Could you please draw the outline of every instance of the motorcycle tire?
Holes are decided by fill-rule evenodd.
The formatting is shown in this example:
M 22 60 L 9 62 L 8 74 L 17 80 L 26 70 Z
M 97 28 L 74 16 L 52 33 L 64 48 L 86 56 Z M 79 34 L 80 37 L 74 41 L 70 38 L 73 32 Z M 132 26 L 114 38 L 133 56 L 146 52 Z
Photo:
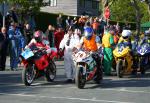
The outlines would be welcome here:
M 76 86 L 80 89 L 83 89 L 85 85 L 86 81 L 86 75 L 83 75 L 83 71 L 84 67 L 80 66 L 82 67 L 77 67 L 76 69 L 75 82 Z
M 124 77 L 123 76 L 123 61 L 122 60 L 118 60 L 116 67 L 117 76 L 120 78 Z
M 49 82 L 53 82 L 56 77 L 56 66 L 54 62 L 52 61 L 50 61 L 49 66 L 46 70 L 45 75 L 46 80 Z
M 35 72 L 33 66 L 34 65 L 27 65 L 27 66 L 24 70 L 23 68 L 22 75 L 22 79 L 23 83 L 27 86 L 30 86 L 32 84 L 35 77 Z
M 98 70 L 97 70 L 96 74 L 96 78 L 94 80 L 96 84 L 100 84 L 103 79 L 103 73 L 102 69 Z
M 140 71 L 143 76 L 145 73 L 145 69 L 146 69 L 144 65 L 143 64 L 145 60 L 144 61 L 145 58 L 144 57 L 140 57 Z

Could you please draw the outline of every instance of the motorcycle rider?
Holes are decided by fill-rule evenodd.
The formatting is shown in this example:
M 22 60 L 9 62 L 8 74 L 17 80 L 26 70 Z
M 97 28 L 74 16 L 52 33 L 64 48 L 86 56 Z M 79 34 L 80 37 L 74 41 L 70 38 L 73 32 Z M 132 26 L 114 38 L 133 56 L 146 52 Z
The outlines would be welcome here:
M 75 72 L 75 68 L 74 63 L 72 57 L 72 53 L 73 49 L 76 45 L 77 44 L 79 43 L 79 36 L 73 33 L 73 28 L 70 26 L 69 30 L 68 28 L 68 33 L 64 35 L 64 37 L 60 43 L 60 46 L 59 47 L 61 52 L 65 47 L 64 56 L 64 61 L 65 71 L 67 79 L 66 83 L 67 82 L 68 83 L 72 83 L 74 79 Z
M 123 30 L 122 32 L 122 36 L 120 38 L 118 42 L 118 45 L 120 43 L 124 43 L 125 45 L 129 47 L 130 51 L 129 55 L 126 56 L 128 56 L 127 59 L 127 65 L 128 63 L 127 70 L 124 72 L 127 74 L 131 73 L 132 71 L 132 64 L 133 64 L 132 60 L 131 49 L 132 47 L 130 37 L 132 32 L 129 30 Z
M 150 30 L 149 30 L 145 31 L 144 35 L 145 33 L 144 37 L 140 43 L 141 44 L 145 43 L 149 43 L 150 45 Z
M 100 38 L 94 34 L 94 32 L 92 28 L 90 27 L 86 27 L 84 30 L 84 35 L 82 38 L 81 37 L 80 44 L 79 48 L 82 48 L 89 51 L 95 52 L 99 51 L 98 50 L 101 46 L 100 42 Z M 100 59 L 99 55 L 95 54 L 97 55 L 94 55 L 92 56 L 95 61 L 96 61 L 97 65 L 97 69 L 100 70 L 101 70 L 100 67 L 101 63 L 101 59 Z M 97 76 L 99 76 L 103 74 L 99 74 L 101 73 L 97 71 Z
M 38 48 L 40 49 L 45 48 L 47 53 L 47 54 L 51 53 L 51 50 L 49 46 L 44 44 L 43 41 L 42 37 L 43 33 L 42 31 L 38 30 L 34 33 L 34 34 L 32 39 L 29 43 L 25 48 L 29 48 L 33 46 L 31 45 L 34 45 Z

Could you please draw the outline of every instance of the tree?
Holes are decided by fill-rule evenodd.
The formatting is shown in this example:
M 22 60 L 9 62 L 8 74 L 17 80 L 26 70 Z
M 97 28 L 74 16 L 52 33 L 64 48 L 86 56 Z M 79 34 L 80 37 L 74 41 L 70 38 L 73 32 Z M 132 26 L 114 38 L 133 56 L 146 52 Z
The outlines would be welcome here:
M 132 22 L 130 21 L 135 22 L 135 11 L 132 6 L 129 6 L 130 2 L 129 0 L 126 1 L 122 0 L 118 0 L 118 1 L 113 3 L 110 7 L 111 11 L 111 20 L 120 21 L 128 22 L 128 21 Z
M 150 0 L 141 0 L 141 1 L 146 3 L 147 5 L 147 7 L 149 15 L 149 22 L 150 20 Z
M 1 3 L 5 1 L 6 3 L 12 7 L 14 7 L 12 6 L 16 7 L 16 11 L 19 16 L 20 14 L 19 18 L 20 16 L 21 22 L 23 21 L 25 21 L 25 17 L 28 16 L 32 16 L 36 14 L 40 11 L 40 8 L 42 5 L 43 0 L 0 0 Z
M 135 0 L 130 0 L 131 4 L 134 8 L 136 12 L 136 31 L 137 35 L 140 35 L 140 30 L 141 26 L 140 28 L 141 20 L 141 15 L 140 8 L 137 1 Z

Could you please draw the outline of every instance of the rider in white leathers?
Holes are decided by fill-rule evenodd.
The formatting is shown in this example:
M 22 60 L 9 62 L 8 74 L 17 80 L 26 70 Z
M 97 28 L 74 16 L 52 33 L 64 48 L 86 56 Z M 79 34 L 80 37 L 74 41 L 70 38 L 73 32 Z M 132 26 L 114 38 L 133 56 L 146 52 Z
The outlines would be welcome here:
M 71 27 L 68 31 L 68 33 L 64 35 L 64 37 L 61 42 L 59 47 L 60 49 L 60 51 L 64 49 L 65 47 L 64 56 L 64 61 L 65 71 L 67 79 L 68 80 L 65 82 L 70 83 L 74 80 L 75 71 L 75 68 L 74 63 L 72 57 L 72 51 L 75 46 L 76 48 L 77 43 L 78 45 L 80 40 L 78 35 L 73 33 L 73 31 Z

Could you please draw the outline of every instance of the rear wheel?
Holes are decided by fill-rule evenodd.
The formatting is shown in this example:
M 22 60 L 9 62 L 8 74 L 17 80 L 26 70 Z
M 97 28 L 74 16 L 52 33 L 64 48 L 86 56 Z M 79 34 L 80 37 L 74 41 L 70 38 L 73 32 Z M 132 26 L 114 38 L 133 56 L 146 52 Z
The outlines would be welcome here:
M 56 66 L 54 62 L 52 61 L 50 61 L 49 66 L 46 70 L 46 75 L 45 76 L 47 81 L 49 82 L 53 82 L 56 76 Z
M 77 67 L 76 69 L 75 82 L 76 86 L 81 89 L 83 89 L 85 85 L 86 81 L 86 76 L 87 75 L 83 74 L 83 69 L 85 69 L 82 65 L 81 67 Z
M 124 71 L 123 62 L 122 60 L 118 60 L 116 67 L 117 76 L 120 78 L 124 77 L 123 76 Z
M 34 66 L 32 65 L 27 65 L 27 66 L 24 70 L 23 68 L 22 75 L 22 79 L 23 83 L 27 86 L 30 86 L 32 83 L 35 77 L 35 75 Z

